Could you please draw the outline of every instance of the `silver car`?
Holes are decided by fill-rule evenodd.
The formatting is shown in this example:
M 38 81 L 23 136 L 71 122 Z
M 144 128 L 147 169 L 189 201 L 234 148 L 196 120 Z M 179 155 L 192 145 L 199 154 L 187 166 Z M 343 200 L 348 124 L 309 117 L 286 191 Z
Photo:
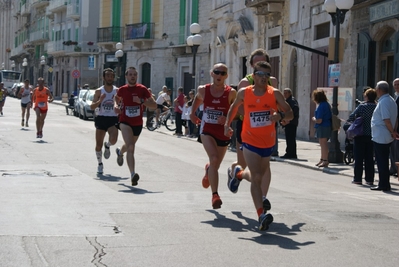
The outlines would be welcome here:
M 80 112 L 80 108 L 81 102 L 83 98 L 83 97 L 88 90 L 89 89 L 81 89 L 78 94 L 78 95 L 75 100 L 74 107 L 74 115 L 77 117 L 81 117 Z
M 89 118 L 94 118 L 94 110 L 91 109 L 90 106 L 92 103 L 95 91 L 95 89 L 89 89 L 88 91 L 87 89 L 81 100 L 79 106 L 79 112 L 80 116 L 79 117 L 85 120 L 86 120 Z

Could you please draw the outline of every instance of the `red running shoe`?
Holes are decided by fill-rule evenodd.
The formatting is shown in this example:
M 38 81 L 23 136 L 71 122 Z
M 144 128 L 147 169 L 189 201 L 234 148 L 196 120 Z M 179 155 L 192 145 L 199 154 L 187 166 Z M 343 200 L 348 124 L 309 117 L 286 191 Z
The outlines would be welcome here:
M 222 202 L 219 196 L 220 195 L 214 194 L 212 198 L 212 203 L 213 209 L 217 209 L 221 208 Z
M 205 174 L 202 180 L 202 185 L 205 189 L 209 187 L 210 186 L 208 176 L 208 171 L 209 165 L 208 162 L 205 166 Z

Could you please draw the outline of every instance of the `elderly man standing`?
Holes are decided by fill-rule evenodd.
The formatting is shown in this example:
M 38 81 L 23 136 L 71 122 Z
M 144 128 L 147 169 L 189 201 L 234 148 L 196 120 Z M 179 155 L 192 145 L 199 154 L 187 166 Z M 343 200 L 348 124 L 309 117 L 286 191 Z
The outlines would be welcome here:
M 397 106 L 394 99 L 389 94 L 389 84 L 385 81 L 379 81 L 376 86 L 377 97 L 379 98 L 377 106 L 374 111 L 371 121 L 372 137 L 379 176 L 379 181 L 378 186 L 369 188 L 372 190 L 387 191 L 391 190 L 389 179 L 390 178 L 389 167 L 389 161 L 390 145 L 398 135 L 396 131 L 397 123 Z

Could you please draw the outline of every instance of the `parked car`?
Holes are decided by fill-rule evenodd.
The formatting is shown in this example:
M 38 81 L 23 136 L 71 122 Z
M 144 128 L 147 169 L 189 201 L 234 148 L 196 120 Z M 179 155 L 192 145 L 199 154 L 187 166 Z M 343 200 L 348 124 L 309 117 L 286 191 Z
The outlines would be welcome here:
M 80 112 L 80 107 L 83 97 L 88 90 L 89 89 L 83 89 L 79 91 L 79 95 L 77 97 L 76 95 L 74 110 L 74 115 L 77 117 L 81 117 Z
M 79 112 L 80 116 L 79 117 L 85 120 L 86 120 L 89 118 L 94 118 L 94 110 L 91 109 L 90 106 L 92 103 L 95 91 L 95 89 L 88 89 L 90 90 L 86 90 L 86 92 L 82 98 L 82 100 L 80 103 L 79 108 Z
M 7 88 L 7 92 L 8 96 L 15 97 L 17 97 L 17 93 L 18 89 L 21 89 L 19 88 L 24 87 L 24 83 L 14 83 L 12 87 L 11 88 Z

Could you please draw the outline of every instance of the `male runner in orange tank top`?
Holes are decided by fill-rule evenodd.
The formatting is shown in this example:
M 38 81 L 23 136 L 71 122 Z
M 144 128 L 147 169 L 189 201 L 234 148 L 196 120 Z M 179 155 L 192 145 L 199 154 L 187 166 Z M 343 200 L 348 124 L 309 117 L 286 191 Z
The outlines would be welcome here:
M 230 126 L 232 121 L 236 114 L 239 106 L 244 105 L 244 118 L 242 132 L 243 154 L 249 170 L 242 171 L 241 166 L 236 166 L 234 170 L 234 175 L 233 179 L 239 181 L 245 178 L 251 181 L 251 193 L 258 216 L 260 225 L 259 230 L 267 230 L 273 220 L 273 216 L 268 213 L 264 213 L 261 186 L 262 179 L 270 179 L 268 172 L 270 168 L 270 157 L 273 151 L 275 144 L 275 138 L 276 132 L 274 124 L 284 118 L 288 120 L 293 119 L 293 113 L 289 105 L 280 91 L 268 85 L 271 68 L 270 64 L 264 61 L 255 63 L 253 76 L 254 84 L 245 88 L 240 89 L 234 102 L 231 106 L 227 115 L 225 126 L 225 136 L 231 136 L 233 131 Z M 284 112 L 277 112 L 281 110 Z
M 34 104 L 34 110 L 36 114 L 37 120 L 36 118 L 37 138 L 42 138 L 43 136 L 43 128 L 45 119 L 47 114 L 48 106 L 48 102 L 52 102 L 53 101 L 53 97 L 50 91 L 47 87 L 44 87 L 44 78 L 40 77 L 38 79 L 38 87 L 35 88 L 32 93 L 32 100 Z

